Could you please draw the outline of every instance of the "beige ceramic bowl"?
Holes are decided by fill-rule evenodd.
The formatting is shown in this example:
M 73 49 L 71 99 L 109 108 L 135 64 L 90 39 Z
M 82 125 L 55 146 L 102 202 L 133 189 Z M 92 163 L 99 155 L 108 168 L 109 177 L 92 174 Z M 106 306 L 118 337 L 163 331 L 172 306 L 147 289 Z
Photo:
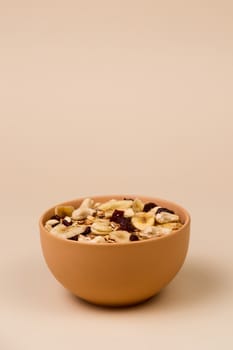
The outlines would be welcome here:
M 156 294 L 172 280 L 181 267 L 185 259 L 189 243 L 190 221 L 190 217 L 186 210 L 174 203 L 160 199 L 147 197 L 137 196 L 145 202 L 155 202 L 161 206 L 174 210 L 180 217 L 184 224 L 182 228 L 166 236 L 122 244 L 113 243 L 95 244 L 86 243 L 67 240 L 51 235 L 44 227 L 45 222 L 54 214 L 54 207 L 46 211 L 42 216 L 39 223 L 41 243 L 44 257 L 49 268 L 58 281 L 73 294 L 83 299 L 96 304 L 116 306 L 120 306 L 133 304 L 141 302 L 151 297 Z M 135 198 L 136 196 L 105 196 L 92 197 L 95 201 L 102 202 L 113 198 L 120 199 L 126 197 Z M 61 204 L 72 205 L 75 207 L 79 206 L 83 198 Z

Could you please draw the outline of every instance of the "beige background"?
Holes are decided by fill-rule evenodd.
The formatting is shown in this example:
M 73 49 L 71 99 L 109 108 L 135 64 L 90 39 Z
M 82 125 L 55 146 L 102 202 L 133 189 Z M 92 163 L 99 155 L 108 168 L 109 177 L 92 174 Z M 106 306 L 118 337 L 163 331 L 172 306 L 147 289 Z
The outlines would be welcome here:
M 232 349 L 233 297 L 232 221 L 233 171 L 233 102 L 233 1 L 179 1 L 93 1 L 29 1 L 0 0 L 0 119 L 1 190 L 0 319 L 0 350 L 54 349 L 58 350 L 77 347 L 81 349 L 169 349 Z M 157 196 L 176 201 L 187 208 L 192 216 L 192 232 L 189 254 L 183 269 L 169 286 L 157 297 L 145 304 L 134 308 L 118 310 L 97 308 L 75 299 L 54 280 L 44 263 L 40 250 L 37 223 L 38 217 L 48 207 L 58 202 L 82 196 L 112 193 L 133 193 Z

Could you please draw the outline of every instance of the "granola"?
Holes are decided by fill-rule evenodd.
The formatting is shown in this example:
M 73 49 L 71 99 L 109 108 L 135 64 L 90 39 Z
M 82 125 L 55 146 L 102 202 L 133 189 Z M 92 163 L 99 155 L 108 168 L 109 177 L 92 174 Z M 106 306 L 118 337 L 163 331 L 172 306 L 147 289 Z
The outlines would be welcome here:
M 72 206 L 57 206 L 53 216 L 46 221 L 45 228 L 53 235 L 66 239 L 81 242 L 93 243 L 97 244 L 104 243 L 120 243 L 135 242 L 166 235 L 181 228 L 183 224 L 182 223 L 179 216 L 173 211 L 167 208 L 164 208 L 152 202 L 144 203 L 139 198 L 133 199 L 129 199 L 125 198 L 121 200 L 112 199 L 103 203 L 96 203 L 90 198 L 85 198 L 77 209 Z

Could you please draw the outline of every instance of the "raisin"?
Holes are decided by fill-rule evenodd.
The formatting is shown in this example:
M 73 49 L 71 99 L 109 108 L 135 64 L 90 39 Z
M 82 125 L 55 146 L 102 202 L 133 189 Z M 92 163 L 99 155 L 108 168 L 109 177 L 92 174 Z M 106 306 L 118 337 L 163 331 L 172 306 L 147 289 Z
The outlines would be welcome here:
M 52 220 L 56 220 L 60 221 L 60 216 L 56 215 L 54 215 L 49 219 Z
M 87 227 L 86 228 L 84 232 L 82 232 L 82 235 L 86 236 L 87 235 L 91 232 L 91 228 L 89 226 Z
M 131 240 L 129 241 L 138 241 L 139 239 L 137 235 L 133 234 L 131 234 L 129 239 Z
M 51 225 L 51 227 L 54 227 L 59 224 L 59 221 Z
M 149 202 L 145 204 L 143 210 L 144 212 L 148 212 L 149 211 L 158 205 L 152 202 Z
M 130 232 L 134 232 L 135 231 L 135 227 L 133 226 L 131 222 L 131 218 L 126 218 L 124 217 L 118 222 L 120 226 L 120 229 L 126 231 Z
M 171 214 L 175 214 L 175 212 L 169 209 L 165 208 L 158 208 L 158 211 L 157 209 L 156 214 L 158 214 L 162 212 L 166 212 Z
M 130 232 L 136 231 L 135 230 L 135 229 L 131 222 L 131 218 L 128 218 L 124 217 L 124 211 L 115 209 L 113 213 L 111 219 L 110 217 L 110 221 L 112 221 L 118 223 L 120 225 L 120 229 L 123 230 Z
M 66 226 L 71 226 L 72 225 L 72 221 L 70 221 L 72 220 L 68 221 L 65 219 L 63 219 L 62 223 Z
M 78 239 L 79 235 L 75 235 L 75 236 L 68 238 L 68 240 L 71 240 L 78 241 Z
M 117 223 L 120 223 L 121 220 L 124 216 L 124 211 L 120 210 L 116 210 L 118 209 L 114 210 L 114 211 L 110 219 L 110 221 L 113 221 Z

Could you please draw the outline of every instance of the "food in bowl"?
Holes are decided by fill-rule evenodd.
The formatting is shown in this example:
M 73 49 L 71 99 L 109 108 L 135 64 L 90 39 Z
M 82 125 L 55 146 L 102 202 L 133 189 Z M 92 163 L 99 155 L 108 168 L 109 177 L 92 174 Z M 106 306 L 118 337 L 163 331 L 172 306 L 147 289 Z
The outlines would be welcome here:
M 100 196 L 92 197 L 95 203 L 106 203 L 114 199 L 121 202 L 125 198 L 132 200 L 140 199 L 144 206 L 141 212 L 146 213 L 153 209 L 146 203 L 153 203 L 162 208 L 167 208 L 179 216 L 179 221 L 182 225 L 168 234 L 164 234 L 159 237 L 141 239 L 137 241 L 113 242 L 107 242 L 103 244 L 92 244 L 88 241 L 77 241 L 51 233 L 50 228 L 46 223 L 55 215 L 59 214 L 59 218 L 51 219 L 59 221 L 56 226 L 66 218 L 68 225 L 70 220 L 66 216 L 72 218 L 73 211 L 80 207 L 85 198 L 79 198 L 62 203 L 46 210 L 41 217 L 39 222 L 41 246 L 44 257 L 48 267 L 56 279 L 69 291 L 80 298 L 95 304 L 110 306 L 126 306 L 141 302 L 153 296 L 163 289 L 175 276 L 183 265 L 189 245 L 190 225 L 190 215 L 184 208 L 173 202 L 153 197 L 125 195 L 112 195 L 110 196 Z
M 58 237 L 80 242 L 97 243 L 123 243 L 139 241 L 152 238 L 161 237 L 179 229 L 183 226 L 179 215 L 169 208 L 163 207 L 154 202 L 144 202 L 138 198 L 133 199 L 129 198 L 116 199 L 114 198 L 100 203 L 91 198 L 85 198 L 78 207 L 70 206 L 56 206 L 53 215 L 45 222 L 45 228 L 53 235 Z

